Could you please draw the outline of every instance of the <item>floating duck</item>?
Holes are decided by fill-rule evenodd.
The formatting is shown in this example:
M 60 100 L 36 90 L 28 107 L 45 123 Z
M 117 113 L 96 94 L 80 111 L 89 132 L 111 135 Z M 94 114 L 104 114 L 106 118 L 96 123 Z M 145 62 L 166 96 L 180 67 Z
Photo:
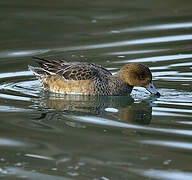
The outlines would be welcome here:
M 29 66 L 29 69 L 35 74 L 40 81 L 44 89 L 57 93 L 68 94 L 93 95 L 102 95 L 121 96 L 125 95 L 130 94 L 134 86 L 139 86 L 144 87 L 151 93 L 157 96 L 160 96 L 160 94 L 155 87 L 152 82 L 152 76 L 151 72 L 148 67 L 143 64 L 139 63 L 130 63 L 126 64 L 114 75 L 109 71 L 101 66 L 93 63 L 81 62 L 68 62 L 61 60 L 47 60 L 42 58 L 34 57 L 34 60 L 40 65 L 37 67 Z

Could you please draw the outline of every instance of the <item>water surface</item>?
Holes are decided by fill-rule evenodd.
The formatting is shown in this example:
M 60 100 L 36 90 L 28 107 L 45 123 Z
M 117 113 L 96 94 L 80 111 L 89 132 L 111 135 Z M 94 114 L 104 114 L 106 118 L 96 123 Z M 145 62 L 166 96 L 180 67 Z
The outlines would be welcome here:
M 0 40 L 0 118 L 1 122 L 0 131 L 0 178 L 6 180 L 21 179 L 90 180 L 160 179 L 169 180 L 192 179 L 191 155 L 192 145 L 192 66 L 191 55 L 192 33 L 192 2 L 175 0 L 157 1 L 146 0 L 142 1 L 89 1 L 85 0 L 79 1 L 36 1 L 28 2 L 20 0 L 12 1 L 8 0 L 0 2 Z M 39 83 L 27 68 L 28 64 L 34 65 L 31 56 L 38 56 L 50 59 L 63 59 L 71 61 L 93 62 L 102 65 L 114 73 L 123 65 L 130 62 L 141 62 L 149 66 L 153 74 L 153 80 L 155 85 L 163 96 L 157 98 L 152 96 L 143 88 L 135 87 L 130 96 L 118 97 L 110 97 L 66 96 L 45 92 Z

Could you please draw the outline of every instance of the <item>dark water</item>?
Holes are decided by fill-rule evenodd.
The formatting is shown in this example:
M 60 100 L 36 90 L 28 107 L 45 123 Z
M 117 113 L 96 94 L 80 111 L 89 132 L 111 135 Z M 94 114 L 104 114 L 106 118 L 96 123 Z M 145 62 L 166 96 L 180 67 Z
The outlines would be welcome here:
M 78 1 L 39 1 L 7 0 L 0 2 L 0 120 L 0 179 L 7 180 L 18 180 L 22 179 L 39 180 L 114 180 L 141 179 L 192 180 L 192 174 L 192 59 L 192 1 L 169 0 L 165 1 L 138 0 L 132 1 L 115 1 L 111 0 L 95 1 L 82 0 Z M 131 96 L 123 97 L 99 97 L 65 96 L 43 92 L 40 84 L 27 69 L 27 64 L 33 64 L 31 57 L 36 56 L 57 59 L 66 59 L 70 61 L 79 61 L 94 62 L 104 66 L 113 72 L 118 71 L 121 66 L 128 62 L 142 62 L 152 69 L 154 83 L 163 96 L 158 98 L 151 96 L 142 88 L 134 88 Z

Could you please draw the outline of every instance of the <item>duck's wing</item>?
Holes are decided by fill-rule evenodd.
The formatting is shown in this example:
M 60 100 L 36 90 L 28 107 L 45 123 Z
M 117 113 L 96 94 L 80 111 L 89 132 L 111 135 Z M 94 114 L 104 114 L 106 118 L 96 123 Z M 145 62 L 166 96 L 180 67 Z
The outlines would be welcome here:
M 34 60 L 39 64 L 40 68 L 36 68 L 36 72 L 34 72 L 34 67 L 30 67 L 30 71 L 31 70 L 38 76 L 37 74 L 43 74 L 43 73 L 47 75 L 57 75 L 67 80 L 79 80 L 98 79 L 102 79 L 102 78 L 107 76 L 112 75 L 108 70 L 98 65 L 92 64 L 93 63 L 77 62 L 68 62 L 60 60 L 59 61 L 42 59 L 43 58 L 36 58 L 35 56 Z M 39 75 L 40 77 L 42 76 L 40 75 Z

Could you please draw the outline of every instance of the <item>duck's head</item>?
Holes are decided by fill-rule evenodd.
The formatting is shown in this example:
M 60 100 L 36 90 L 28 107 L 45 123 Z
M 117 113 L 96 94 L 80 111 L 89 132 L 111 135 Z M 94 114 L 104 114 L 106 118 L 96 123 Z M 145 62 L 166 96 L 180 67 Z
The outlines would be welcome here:
M 119 74 L 120 78 L 124 80 L 127 83 L 132 86 L 138 86 L 145 87 L 149 92 L 158 96 L 160 96 L 160 94 L 155 87 L 152 82 L 152 76 L 151 72 L 148 67 L 142 64 L 138 63 L 130 63 L 125 65 L 120 69 L 120 73 Z

